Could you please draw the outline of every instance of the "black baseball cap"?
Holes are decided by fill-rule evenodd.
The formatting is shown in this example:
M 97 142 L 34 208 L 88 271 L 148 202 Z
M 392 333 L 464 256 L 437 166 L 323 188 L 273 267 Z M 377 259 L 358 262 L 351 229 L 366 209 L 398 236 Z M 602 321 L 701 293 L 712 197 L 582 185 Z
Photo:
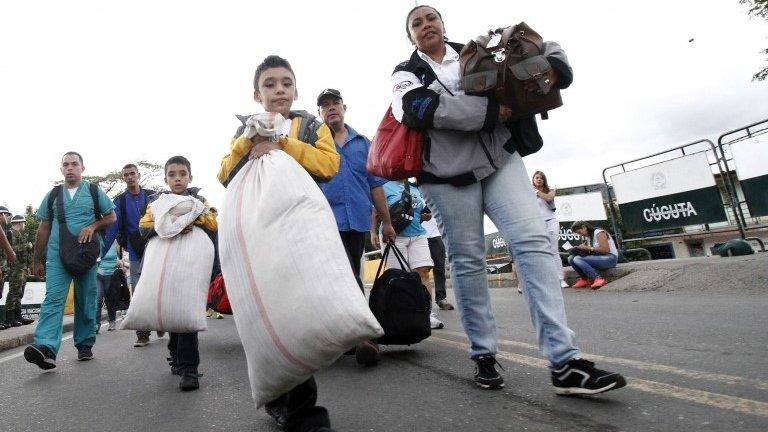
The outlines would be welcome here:
M 329 97 L 336 98 L 342 100 L 343 100 L 340 91 L 335 89 L 327 88 L 320 93 L 317 98 L 317 106 L 321 106 L 324 99 L 328 98 Z

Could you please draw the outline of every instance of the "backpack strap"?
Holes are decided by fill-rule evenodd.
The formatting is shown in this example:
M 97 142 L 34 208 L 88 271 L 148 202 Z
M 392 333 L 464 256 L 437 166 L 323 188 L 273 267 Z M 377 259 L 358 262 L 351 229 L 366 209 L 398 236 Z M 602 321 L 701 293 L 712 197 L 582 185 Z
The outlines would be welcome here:
M 49 193 L 47 203 L 47 207 L 49 216 L 51 221 L 53 220 L 53 205 L 55 200 L 60 193 L 62 186 L 60 185 L 55 185 Z
M 298 139 L 310 145 L 314 146 L 318 138 L 318 130 L 323 123 L 314 116 L 306 111 L 300 110 L 298 111 L 291 111 L 289 115 L 290 120 L 298 116 L 301 119 L 297 135 Z
M 56 203 L 56 215 L 59 225 L 66 227 L 66 218 L 64 208 L 64 194 L 63 187 L 59 186 Z
M 120 207 L 121 224 L 120 227 L 120 234 L 122 237 L 123 241 L 127 241 L 127 234 L 125 228 L 126 219 L 127 215 L 126 214 L 127 190 L 121 193 L 117 198 L 119 199 Z

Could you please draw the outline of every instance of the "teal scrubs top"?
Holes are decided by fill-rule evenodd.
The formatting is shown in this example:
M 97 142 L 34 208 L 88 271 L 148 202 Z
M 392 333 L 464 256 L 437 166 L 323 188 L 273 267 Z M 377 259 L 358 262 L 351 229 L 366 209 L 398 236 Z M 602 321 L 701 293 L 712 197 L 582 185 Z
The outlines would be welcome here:
M 64 210 L 67 226 L 72 234 L 77 236 L 82 229 L 95 221 L 94 203 L 90 193 L 88 180 L 83 180 L 71 199 L 66 184 L 62 184 L 64 199 Z M 52 216 L 48 210 L 48 198 L 51 192 L 49 191 L 45 196 L 36 213 L 37 218 L 42 221 L 51 221 L 51 232 L 48 243 L 47 257 L 58 257 L 59 251 L 59 225 L 56 213 L 57 196 L 52 205 Z M 98 187 L 98 200 L 100 213 L 105 216 L 112 212 L 114 208 L 114 204 L 102 189 Z
M 98 267 L 98 273 L 103 275 L 110 276 L 116 272 L 118 260 L 117 247 L 117 243 L 114 241 L 112 245 L 109 249 L 99 262 Z

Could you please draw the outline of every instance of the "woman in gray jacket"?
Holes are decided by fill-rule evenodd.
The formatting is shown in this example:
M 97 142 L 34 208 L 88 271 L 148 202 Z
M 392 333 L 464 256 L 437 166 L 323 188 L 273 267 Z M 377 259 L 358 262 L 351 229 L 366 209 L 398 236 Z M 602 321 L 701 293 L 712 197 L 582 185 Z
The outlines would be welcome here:
M 423 156 L 423 171 L 418 179 L 427 204 L 441 223 L 452 271 L 453 284 L 463 325 L 471 343 L 471 358 L 476 362 L 475 383 L 484 388 L 497 389 L 503 387 L 503 379 L 495 369 L 497 346 L 496 329 L 486 277 L 483 218 L 486 213 L 497 227 L 515 256 L 541 350 L 551 363 L 552 382 L 558 394 L 594 394 L 625 386 L 625 380 L 621 375 L 596 369 L 593 363 L 581 358 L 572 332 L 567 326 L 563 299 L 550 250 L 550 244 L 521 157 L 538 149 L 542 142 L 533 117 L 510 122 L 511 111 L 489 98 L 467 95 L 462 91 L 459 62 L 460 44 L 446 42 L 442 16 L 431 6 L 418 6 L 409 12 L 406 21 L 407 36 L 416 48 L 409 59 L 397 66 L 392 76 L 393 99 L 392 112 L 396 119 L 409 127 L 425 131 L 427 136 Z M 573 78 L 564 51 L 555 43 L 547 42 L 544 54 L 553 67 L 550 78 L 560 88 L 566 88 Z

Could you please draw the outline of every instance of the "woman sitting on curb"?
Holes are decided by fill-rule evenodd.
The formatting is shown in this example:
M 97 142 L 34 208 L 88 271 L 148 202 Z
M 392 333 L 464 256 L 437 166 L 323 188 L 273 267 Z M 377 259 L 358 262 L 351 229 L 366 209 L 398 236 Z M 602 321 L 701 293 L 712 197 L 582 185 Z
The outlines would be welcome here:
M 575 221 L 571 227 L 572 231 L 588 239 L 588 244 L 579 245 L 574 247 L 582 253 L 568 256 L 568 262 L 580 276 L 571 288 L 581 288 L 590 287 L 597 290 L 608 283 L 597 271 L 616 267 L 618 259 L 618 253 L 615 243 L 607 231 L 600 228 L 596 228 L 584 221 Z

